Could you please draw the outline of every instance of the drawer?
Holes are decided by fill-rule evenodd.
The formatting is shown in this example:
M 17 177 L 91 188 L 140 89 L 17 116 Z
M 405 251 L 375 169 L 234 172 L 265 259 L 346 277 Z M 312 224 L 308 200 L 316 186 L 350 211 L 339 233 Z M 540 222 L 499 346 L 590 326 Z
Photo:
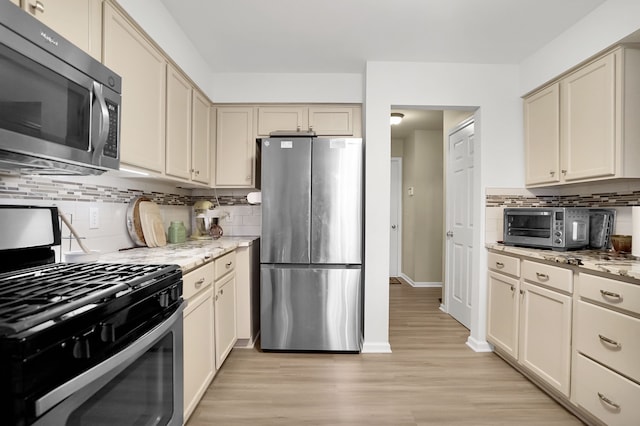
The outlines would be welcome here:
M 226 254 L 214 260 L 215 268 L 215 280 L 217 280 L 228 273 L 235 269 L 236 258 L 235 260 L 236 255 L 235 250 Z
M 640 418 L 640 386 L 591 360 L 581 355 L 577 355 L 574 373 L 576 377 L 575 395 L 577 404 L 585 409 L 609 426 L 622 426 L 637 425 Z
M 613 369 L 635 380 L 640 381 L 640 320 L 584 301 L 578 301 L 575 327 L 576 331 L 575 344 L 577 350 Z
M 522 275 L 524 279 L 532 283 L 539 284 L 571 294 L 573 291 L 573 274 L 572 270 L 525 260 L 522 265 Z
M 606 305 L 629 311 L 640 315 L 640 285 L 633 284 L 584 273 L 580 273 L 578 280 L 578 289 L 579 295 L 583 298 L 590 299 Z
M 520 277 L 520 259 L 515 257 L 489 252 L 488 255 L 488 268 L 494 271 L 514 276 L 515 277 Z
M 213 263 L 208 263 L 183 276 L 183 297 L 186 301 L 189 299 L 208 286 L 208 285 L 213 283 L 214 269 Z

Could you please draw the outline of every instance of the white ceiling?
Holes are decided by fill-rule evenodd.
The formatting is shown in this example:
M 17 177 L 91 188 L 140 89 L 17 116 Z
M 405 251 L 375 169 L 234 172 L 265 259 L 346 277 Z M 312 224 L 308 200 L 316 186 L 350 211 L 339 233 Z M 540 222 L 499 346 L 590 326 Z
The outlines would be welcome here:
M 443 131 L 443 111 L 439 110 L 419 109 L 393 108 L 391 112 L 396 112 L 404 114 L 402 122 L 397 125 L 391 125 L 391 139 L 405 139 L 411 135 L 416 130 L 430 130 Z
M 213 72 L 306 73 L 363 73 L 366 61 L 505 63 L 516 64 L 549 42 L 606 0 L 345 0 L 161 0 L 211 67 Z

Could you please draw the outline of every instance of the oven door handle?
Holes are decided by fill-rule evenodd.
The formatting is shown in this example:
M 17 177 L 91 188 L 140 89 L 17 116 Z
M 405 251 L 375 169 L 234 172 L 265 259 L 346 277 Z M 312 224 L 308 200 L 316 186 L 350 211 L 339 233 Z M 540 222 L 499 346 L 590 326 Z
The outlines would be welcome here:
M 172 328 L 179 317 L 182 317 L 184 308 L 184 302 L 182 302 L 174 313 L 159 325 L 142 336 L 133 343 L 121 351 L 109 358 L 44 395 L 35 402 L 35 415 L 39 417 L 65 399 L 103 376 L 108 375 L 110 380 L 130 365 L 141 355 L 157 342 L 164 334 Z

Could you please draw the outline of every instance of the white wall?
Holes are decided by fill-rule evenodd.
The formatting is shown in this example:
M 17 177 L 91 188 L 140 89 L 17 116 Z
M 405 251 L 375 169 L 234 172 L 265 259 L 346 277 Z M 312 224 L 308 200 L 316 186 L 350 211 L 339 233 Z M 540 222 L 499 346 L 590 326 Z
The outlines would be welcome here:
M 365 267 L 365 340 L 363 350 L 367 352 L 390 350 L 388 335 L 388 292 L 389 234 L 379 232 L 378 223 L 389 223 L 389 198 L 390 176 L 389 170 L 390 136 L 388 129 L 388 119 L 392 105 L 421 106 L 433 106 L 443 109 L 462 106 L 479 107 L 476 117 L 476 139 L 478 143 L 475 152 L 476 184 L 473 209 L 475 251 L 473 260 L 472 329 L 468 344 L 479 350 L 485 350 L 486 288 L 485 267 L 487 254 L 482 250 L 484 237 L 484 188 L 488 186 L 520 186 L 524 185 L 522 123 L 518 68 L 514 65 L 493 65 L 426 63 L 368 62 L 366 77 L 366 105 L 365 118 L 367 139 L 366 144 Z
M 599 52 L 615 44 L 619 41 L 640 29 L 640 0 L 608 0 L 595 10 L 536 53 L 525 59 L 521 64 L 521 72 L 520 93 L 525 94 Z

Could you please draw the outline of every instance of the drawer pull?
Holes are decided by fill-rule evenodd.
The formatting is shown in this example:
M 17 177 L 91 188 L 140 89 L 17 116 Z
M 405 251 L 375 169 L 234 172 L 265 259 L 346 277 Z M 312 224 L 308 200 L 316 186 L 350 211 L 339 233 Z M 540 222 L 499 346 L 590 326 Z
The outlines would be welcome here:
M 622 299 L 621 295 L 617 293 L 615 293 L 608 291 L 604 290 L 600 290 L 601 295 L 604 297 L 614 298 L 618 299 Z
M 617 348 L 621 348 L 622 344 L 615 341 L 600 334 L 598 336 L 600 340 L 606 343 L 614 346 Z
M 510 288 L 510 289 L 513 293 L 515 289 L 515 286 L 511 285 Z
M 602 394 L 603 393 L 597 392 L 598 396 L 601 401 L 617 410 L 620 410 L 620 405 L 614 402 Z
M 229 262 L 225 264 L 226 268 L 230 268 L 232 264 L 231 260 L 230 262 Z
M 541 273 L 537 272 L 536 273 L 536 277 L 540 280 L 549 280 L 549 276 L 546 274 Z
M 194 283 L 196 284 L 194 284 L 196 288 L 198 288 L 204 283 L 205 279 L 206 278 L 203 278 L 199 279 L 199 280 Z
M 494 262 L 496 263 L 496 267 L 500 269 L 503 268 L 504 268 L 504 263 L 500 262 Z

